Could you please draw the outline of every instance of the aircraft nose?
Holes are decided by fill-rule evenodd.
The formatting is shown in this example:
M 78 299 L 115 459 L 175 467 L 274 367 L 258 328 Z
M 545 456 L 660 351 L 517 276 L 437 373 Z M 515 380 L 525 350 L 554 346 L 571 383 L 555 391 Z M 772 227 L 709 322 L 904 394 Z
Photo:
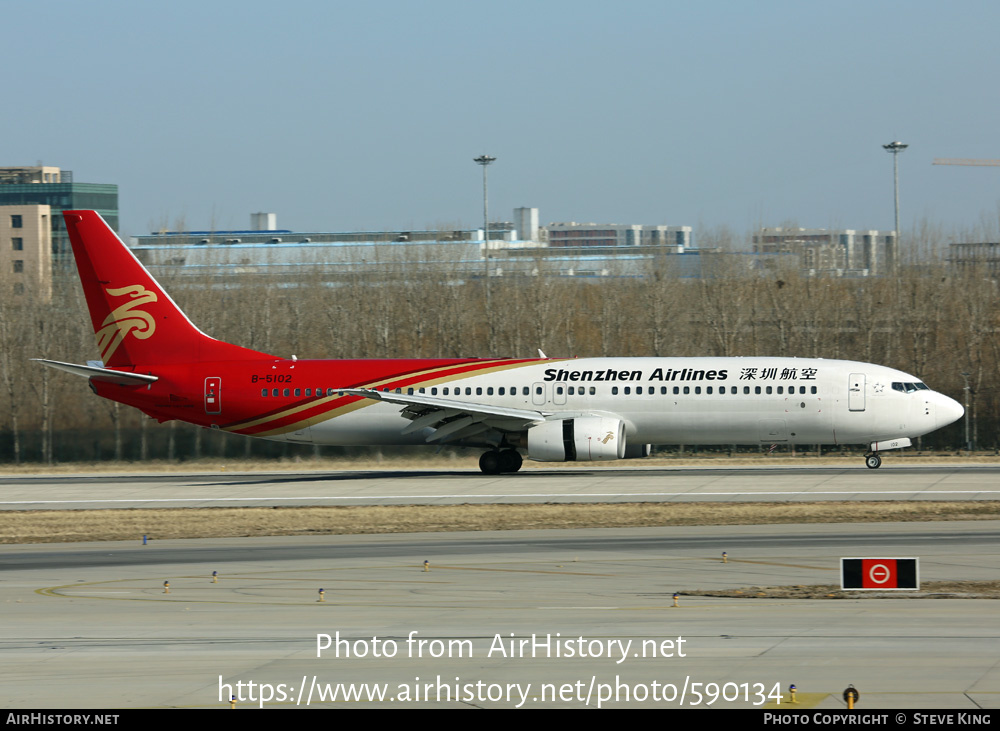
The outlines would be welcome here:
M 965 412 L 963 406 L 958 402 L 953 399 L 942 394 L 937 394 L 935 413 L 938 428 L 946 426 L 962 418 Z

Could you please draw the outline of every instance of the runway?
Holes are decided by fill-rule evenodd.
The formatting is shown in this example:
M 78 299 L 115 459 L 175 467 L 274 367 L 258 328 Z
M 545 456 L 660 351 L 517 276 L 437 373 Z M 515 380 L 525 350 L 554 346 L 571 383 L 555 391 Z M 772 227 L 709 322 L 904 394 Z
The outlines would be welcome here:
M 526 469 L 514 475 L 488 476 L 472 470 L 378 470 L 330 472 L 115 474 L 88 474 L 57 476 L 0 476 L 0 510 L 166 507 L 501 503 L 536 502 L 599 502 L 889 500 L 1000 500 L 1000 465 L 910 466 L 885 463 L 880 470 L 869 470 L 853 462 L 846 466 L 725 468 L 721 467 L 571 467 Z
M 842 690 L 852 683 L 862 692 L 861 709 L 1000 709 L 1000 626 L 996 601 L 952 598 L 808 600 L 687 596 L 685 591 L 796 585 L 838 584 L 840 557 L 918 557 L 921 581 L 1000 579 L 1000 521 L 846 525 L 686 527 L 303 537 L 0 546 L 0 681 L 4 708 L 229 708 L 228 696 L 238 694 L 237 708 L 278 707 L 714 707 L 773 708 L 792 682 L 798 687 L 799 709 L 843 709 Z M 915 467 L 886 465 L 876 472 L 853 466 L 812 468 L 534 469 L 510 476 L 486 477 L 470 471 L 398 470 L 330 473 L 86 475 L 0 478 L 0 509 L 12 510 L 234 505 L 304 505 L 507 502 L 996 499 L 1000 466 Z
M 1000 573 L 1000 520 L 967 523 L 716 527 L 175 541 L 4 547 L 0 576 L 0 675 L 6 708 L 227 707 L 229 694 L 241 694 L 236 708 L 312 706 L 329 707 L 769 707 L 795 683 L 801 708 L 842 709 L 841 690 L 853 683 L 862 694 L 861 708 L 1000 709 L 1000 628 L 996 601 L 947 599 L 731 599 L 685 596 L 684 590 L 837 583 L 840 556 L 918 556 L 922 581 L 995 579 Z

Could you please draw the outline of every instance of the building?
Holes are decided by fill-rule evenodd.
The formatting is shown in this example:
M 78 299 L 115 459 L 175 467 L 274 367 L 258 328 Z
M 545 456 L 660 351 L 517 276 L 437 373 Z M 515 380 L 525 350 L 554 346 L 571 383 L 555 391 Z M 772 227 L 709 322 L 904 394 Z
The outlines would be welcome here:
M 681 253 L 691 246 L 692 227 L 686 226 L 656 226 L 583 223 L 570 222 L 566 223 L 551 223 L 546 228 L 549 247 L 569 247 L 573 248 L 594 247 L 667 246 L 677 247 L 677 253 Z
M 50 238 L 52 261 L 57 266 L 70 266 L 72 261 L 70 244 L 61 213 L 65 210 L 86 209 L 97 210 L 113 229 L 117 230 L 119 225 L 118 192 L 117 184 L 74 183 L 73 172 L 50 166 L 0 168 L 0 207 L 15 206 L 49 206 L 48 219 L 51 227 Z
M 949 244 L 949 250 L 948 261 L 950 265 L 958 267 L 983 267 L 992 275 L 996 275 L 1000 269 L 1000 243 L 992 242 L 982 242 L 980 243 L 955 243 Z
M 793 228 L 789 227 L 761 228 L 752 238 L 753 253 L 764 255 L 791 255 L 796 258 L 798 267 L 807 275 L 824 274 L 838 276 L 858 276 L 881 275 L 891 270 L 897 260 L 895 232 Z
M 481 230 L 365 232 L 301 232 L 274 230 L 161 232 L 132 238 L 132 252 L 155 273 L 166 269 L 171 275 L 193 275 L 215 281 L 230 275 L 263 275 L 288 283 L 308 274 L 329 282 L 348 276 L 399 274 L 403 276 L 448 276 L 457 282 L 484 276 L 484 251 L 490 252 L 489 276 L 564 276 L 585 277 L 643 276 L 653 271 L 675 276 L 701 276 L 701 251 L 688 249 L 691 239 L 691 227 L 558 224 L 540 229 L 537 208 L 519 208 L 514 211 L 515 222 L 490 222 L 488 245 Z M 274 214 L 254 214 L 251 225 L 274 225 Z
M 258 212 L 251 214 L 251 229 L 262 231 L 272 231 L 277 229 L 276 214 L 267 212 Z
M 295 232 L 288 230 L 242 230 L 170 232 L 132 238 L 131 250 L 154 275 L 164 271 L 172 275 L 197 277 L 214 281 L 235 275 L 263 277 L 286 282 L 317 276 L 328 282 L 350 277 L 397 272 L 409 276 L 432 272 L 482 273 L 483 267 L 482 253 L 484 246 L 482 230 L 367 232 Z M 503 244 L 501 240 L 491 241 L 491 250 Z M 497 235 L 491 229 L 491 240 Z
M 48 301 L 52 295 L 51 234 L 51 208 L 47 205 L 2 205 L 0 209 L 0 303 L 16 303 L 30 301 Z
M 533 208 L 521 207 L 514 209 L 514 224 L 518 239 L 528 241 L 540 241 L 539 216 L 539 208 Z

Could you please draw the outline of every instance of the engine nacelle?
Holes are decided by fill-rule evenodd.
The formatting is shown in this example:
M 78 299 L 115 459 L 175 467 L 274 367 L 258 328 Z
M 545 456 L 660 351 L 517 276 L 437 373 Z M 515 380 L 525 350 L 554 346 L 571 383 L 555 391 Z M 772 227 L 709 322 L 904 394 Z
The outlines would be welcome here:
M 642 444 L 628 443 L 625 448 L 624 459 L 645 458 L 650 457 L 652 444 Z
M 537 461 L 590 461 L 623 459 L 626 448 L 625 426 L 622 420 L 595 416 L 544 422 L 527 430 L 528 458 Z

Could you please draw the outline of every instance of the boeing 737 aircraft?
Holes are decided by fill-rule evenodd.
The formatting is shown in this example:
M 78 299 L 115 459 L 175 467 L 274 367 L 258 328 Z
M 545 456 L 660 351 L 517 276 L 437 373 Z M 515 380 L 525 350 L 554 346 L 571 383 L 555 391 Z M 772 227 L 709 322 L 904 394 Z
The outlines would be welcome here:
M 46 360 L 40 363 L 89 378 L 92 390 L 100 396 L 135 407 L 161 422 L 174 419 L 252 437 L 329 445 L 459 445 L 486 448 L 479 461 L 483 473 L 517 472 L 523 456 L 539 461 L 595 461 L 647 456 L 650 444 L 865 444 L 867 467 L 880 467 L 880 451 L 910 446 L 911 439 L 956 421 L 964 414 L 960 404 L 901 371 L 862 362 L 815 359 L 747 357 L 550 359 L 467 359 L 303 360 L 273 356 L 213 339 L 196 328 L 95 211 L 65 211 L 65 219 L 102 360 L 85 366 Z

